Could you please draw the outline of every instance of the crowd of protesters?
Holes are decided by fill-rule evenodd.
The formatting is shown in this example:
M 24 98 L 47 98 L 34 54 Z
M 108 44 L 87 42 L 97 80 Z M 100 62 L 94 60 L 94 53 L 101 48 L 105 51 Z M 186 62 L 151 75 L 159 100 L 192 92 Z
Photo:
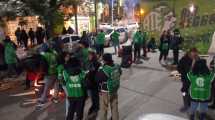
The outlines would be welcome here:
M 18 75 L 17 64 L 19 61 L 16 55 L 16 51 L 17 47 L 23 47 L 28 48 L 28 41 L 29 39 L 32 47 L 37 44 L 42 46 L 37 52 L 26 58 L 22 61 L 23 67 L 26 72 L 25 90 L 31 89 L 31 81 L 38 80 L 44 80 L 44 89 L 38 97 L 37 107 L 42 108 L 49 100 L 49 91 L 54 88 L 55 92 L 51 99 L 55 103 L 59 101 L 58 90 L 63 89 L 66 96 L 65 105 L 66 103 L 66 120 L 72 120 L 75 118 L 78 120 L 82 120 L 86 101 L 89 96 L 92 104 L 88 112 L 88 117 L 97 117 L 97 114 L 101 120 L 107 120 L 109 105 L 111 110 L 111 120 L 119 120 L 118 101 L 118 94 L 117 94 L 120 84 L 120 77 L 122 73 L 120 65 L 116 64 L 112 58 L 112 54 L 104 52 L 105 44 L 105 34 L 103 29 L 92 38 L 91 35 L 84 31 L 77 45 L 78 49 L 72 52 L 67 52 L 63 51 L 64 44 L 61 41 L 59 35 L 56 35 L 49 41 L 44 42 L 46 33 L 43 29 L 38 27 L 35 32 L 31 27 L 28 33 L 23 29 L 17 28 L 15 33 L 17 41 L 17 46 L 7 35 L 4 41 L 0 45 L 0 70 L 7 68 L 7 76 L 15 77 Z M 146 31 L 136 31 L 132 37 L 132 41 L 131 45 L 134 49 L 133 53 L 132 62 L 138 64 L 142 63 L 141 58 L 146 59 L 148 58 L 147 53 L 158 48 L 160 52 L 159 63 L 167 65 L 167 58 L 170 50 L 172 49 L 173 53 L 173 65 L 177 65 L 177 69 L 181 75 L 182 88 L 181 88 L 184 104 L 180 111 L 182 112 L 189 111 L 190 115 L 190 120 L 194 120 L 198 106 L 200 110 L 200 120 L 205 120 L 206 115 L 209 103 L 213 103 L 209 107 L 213 109 L 215 108 L 215 94 L 214 90 L 215 86 L 214 77 L 215 56 L 208 68 L 206 60 L 199 58 L 198 51 L 195 47 L 189 51 L 180 60 L 179 53 L 180 47 L 183 41 L 183 37 L 181 35 L 179 30 L 175 29 L 174 31 L 165 31 L 161 34 L 160 43 L 157 48 L 155 37 L 150 37 Z M 114 50 L 114 54 L 120 54 L 121 48 L 120 41 L 119 39 L 120 35 L 115 29 L 110 38 L 113 44 Z M 73 28 L 64 29 L 62 34 L 73 34 L 74 32 Z

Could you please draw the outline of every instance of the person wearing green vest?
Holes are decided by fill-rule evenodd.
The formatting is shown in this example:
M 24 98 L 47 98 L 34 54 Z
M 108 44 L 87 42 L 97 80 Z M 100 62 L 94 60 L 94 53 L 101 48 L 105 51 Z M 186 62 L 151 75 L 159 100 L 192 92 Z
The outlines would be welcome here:
M 64 69 L 71 57 L 69 53 L 65 52 L 62 56 L 63 56 L 63 60 L 62 63 L 57 66 L 57 79 L 60 83 L 63 89 L 66 96 L 67 98 L 68 94 L 68 93 L 66 89 L 64 80 L 63 79 L 63 73 Z M 68 115 L 69 103 L 69 101 L 66 97 L 65 103 L 66 113 L 66 117 Z
M 209 104 L 209 108 L 214 109 L 215 109 L 215 81 L 212 87 L 212 103 L 210 106 Z M 215 56 L 213 56 L 213 59 L 210 63 L 210 67 L 213 73 L 215 73 Z
M 50 48 L 49 47 L 46 51 L 41 53 L 42 56 L 44 60 L 45 60 L 48 67 L 44 77 L 45 85 L 43 92 L 40 98 L 39 97 L 38 105 L 36 106 L 41 107 L 47 102 L 47 98 L 50 88 L 53 87 L 54 84 L 55 90 L 57 90 L 57 84 L 54 83 L 56 83 L 57 73 L 57 67 L 58 63 L 57 58 L 57 53 L 53 50 Z M 54 99 L 55 98 L 57 97 L 57 93 L 59 92 L 55 91 Z
M 98 35 L 96 37 L 96 42 L 95 40 L 97 54 L 100 56 L 102 56 L 104 52 L 105 36 L 105 34 L 102 29 L 100 33 L 98 33 Z
M 169 36 L 168 36 L 166 31 L 165 30 L 161 36 L 160 41 L 159 51 L 160 49 L 159 63 L 162 64 L 163 64 L 162 61 L 163 57 L 164 59 L 165 64 L 167 64 L 167 60 L 166 62 L 169 51 L 169 49 L 170 45 L 169 47 L 170 40 Z
M 141 31 L 136 31 L 136 32 L 133 37 L 134 51 L 134 61 L 135 63 L 139 63 L 142 61 L 140 61 L 141 47 L 142 42 Z
M 190 115 L 190 120 L 194 120 L 195 118 L 195 114 L 199 108 L 200 115 L 199 118 L 201 120 L 205 120 L 206 115 L 208 108 L 208 102 L 210 101 L 211 97 L 211 90 L 212 84 L 214 80 L 215 75 L 209 71 L 209 69 L 207 66 L 206 60 L 200 59 L 196 61 L 192 69 L 192 71 L 187 74 L 187 77 L 190 82 L 189 93 L 189 94 L 191 98 Z
M 111 35 L 111 41 L 112 41 L 115 52 L 115 54 L 119 53 L 117 52 L 120 48 L 120 43 L 119 38 L 120 34 L 115 30 L 114 31 Z M 118 49 L 118 50 L 117 51 L 117 49 Z
M 80 60 L 82 63 L 82 68 L 86 70 L 87 68 L 88 63 L 89 63 L 88 59 L 89 51 L 89 44 L 85 41 L 84 41 L 80 42 L 80 44 L 81 50 L 80 48 L 81 51 L 80 52 L 81 56 L 80 54 Z
M 96 80 L 98 81 L 100 88 L 100 116 L 100 120 L 107 120 L 107 115 L 109 106 L 110 104 L 111 108 L 112 120 L 119 120 L 118 103 L 118 93 L 117 93 L 120 86 L 120 77 L 122 72 L 120 66 L 114 63 L 114 62 L 112 59 L 112 55 L 108 53 L 107 53 L 103 55 L 103 59 L 104 65 L 99 68 L 99 70 L 96 75 Z
M 8 68 L 8 73 L 7 73 L 9 77 L 12 75 L 17 75 L 16 67 L 17 61 L 18 63 L 17 59 L 16 50 L 16 46 L 11 40 L 9 36 L 6 36 L 5 40 L 4 41 L 4 53 L 5 63 L 7 64 Z
M 141 35 L 142 39 L 142 43 L 143 55 L 141 55 L 145 58 L 147 58 L 147 43 L 146 45 L 148 37 L 148 34 L 145 30 Z
M 84 108 L 86 95 L 85 80 L 86 74 L 81 68 L 81 64 L 79 60 L 75 57 L 72 57 L 64 67 L 64 69 L 62 73 L 63 75 L 62 80 L 63 78 L 63 85 L 64 85 L 67 92 L 67 97 L 69 101 L 69 105 L 68 114 L 66 118 L 66 120 L 73 120 L 74 118 L 75 112 L 76 114 L 76 119 L 78 120 L 82 120 L 83 118 Z

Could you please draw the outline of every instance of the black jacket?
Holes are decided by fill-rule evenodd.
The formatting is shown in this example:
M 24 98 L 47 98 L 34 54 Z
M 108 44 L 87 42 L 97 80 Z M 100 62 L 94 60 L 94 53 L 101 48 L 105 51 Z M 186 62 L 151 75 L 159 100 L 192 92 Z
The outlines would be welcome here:
M 91 60 L 93 61 L 89 61 L 88 68 L 87 68 L 89 71 L 86 77 L 87 81 L 86 79 L 87 84 L 86 82 L 87 86 L 87 89 L 98 90 L 99 86 L 98 88 L 98 83 L 96 79 L 96 73 L 97 73 L 99 68 L 101 64 L 102 63 L 100 63 L 96 60 Z
M 192 60 L 188 55 L 184 55 L 186 56 L 182 57 L 180 61 L 179 60 L 178 68 L 177 68 L 180 74 L 181 74 L 181 78 L 182 86 L 181 91 L 184 92 L 188 93 L 190 83 L 187 77 L 187 73 L 191 70 L 192 64 Z

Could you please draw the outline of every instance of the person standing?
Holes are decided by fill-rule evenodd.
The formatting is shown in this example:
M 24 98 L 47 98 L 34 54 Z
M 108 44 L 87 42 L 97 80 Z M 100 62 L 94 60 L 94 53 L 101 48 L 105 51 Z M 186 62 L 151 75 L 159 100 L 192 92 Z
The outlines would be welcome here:
M 15 34 L 18 46 L 21 46 L 22 45 L 21 36 L 21 31 L 20 27 L 18 27 L 15 32 Z
M 177 69 L 181 75 L 181 80 L 182 84 L 181 93 L 182 91 L 183 101 L 184 105 L 183 106 L 180 110 L 182 112 L 184 112 L 188 110 L 190 106 L 190 102 L 189 89 L 190 82 L 189 81 L 187 78 L 187 73 L 191 71 L 192 69 L 192 64 L 194 60 L 198 55 L 198 51 L 196 49 L 192 49 L 188 52 L 180 59 Z
M 89 51 L 89 57 L 88 55 L 89 62 L 87 70 L 89 71 L 86 76 L 86 83 L 88 91 L 91 101 L 92 104 L 88 112 L 88 117 L 96 117 L 99 110 L 99 86 L 97 81 L 96 80 L 96 74 L 98 70 L 101 65 L 101 64 L 98 60 L 96 54 L 96 52 L 92 50 Z
M 166 31 L 165 30 L 161 36 L 160 41 L 159 51 L 160 49 L 159 63 L 162 64 L 162 59 L 164 58 L 165 65 L 167 63 L 166 59 L 167 61 L 167 57 L 169 52 L 169 46 L 170 40 L 169 36 L 168 36 Z
M 117 54 L 120 48 L 120 43 L 119 38 L 120 34 L 115 30 L 114 31 L 111 35 L 111 40 L 113 44 L 115 52 L 115 54 Z
M 25 30 L 23 29 L 22 28 L 21 35 L 21 40 L 24 44 L 25 49 L 28 49 L 28 36 Z
M 102 29 L 99 34 L 98 32 L 98 35 L 97 35 L 95 43 L 96 43 L 96 48 L 97 54 L 101 57 L 103 55 L 104 51 L 105 38 L 105 34 Z
M 187 77 L 190 82 L 190 86 L 189 88 L 191 100 L 190 113 L 190 120 L 195 120 L 195 115 L 199 108 L 200 115 L 199 116 L 199 118 L 201 120 L 205 120 L 206 114 L 208 110 L 208 103 L 210 100 L 211 96 L 211 92 L 212 82 L 214 81 L 215 75 L 209 71 L 209 69 L 207 66 L 206 60 L 200 59 L 196 61 L 192 69 L 192 71 L 187 74 Z
M 108 120 L 107 115 L 109 108 L 109 104 L 110 106 L 112 116 L 112 120 L 119 120 L 118 101 L 118 93 L 117 93 L 120 86 L 120 77 L 122 72 L 120 66 L 114 63 L 114 62 L 112 59 L 112 55 L 108 53 L 107 53 L 103 55 L 103 59 L 104 65 L 101 67 L 96 75 L 96 78 L 99 84 L 100 88 L 100 116 L 100 120 Z
M 5 65 L 4 54 L 4 46 L 0 41 L 0 71 L 5 69 Z
M 178 65 L 179 55 L 180 45 L 181 45 L 183 41 L 183 37 L 182 39 L 179 29 L 175 29 L 174 32 L 174 34 L 171 40 L 170 41 L 170 45 L 173 51 L 173 56 L 174 60 L 173 65 Z
M 16 50 L 16 46 L 11 40 L 9 36 L 6 36 L 6 39 L 4 41 L 4 47 L 5 45 L 4 54 L 5 62 L 6 62 L 8 69 L 8 76 L 15 75 L 17 75 L 16 66 L 18 61 L 17 59 Z
M 147 43 L 146 45 L 147 41 L 147 37 L 148 39 L 147 32 L 145 31 L 141 34 L 142 38 L 142 43 L 143 55 L 141 55 L 145 58 L 147 58 Z
M 31 45 L 32 47 L 35 43 L 35 33 L 31 27 L 28 33 L 29 38 L 30 36 Z
M 215 109 L 215 81 L 212 86 L 212 91 L 211 89 L 212 93 L 212 101 L 211 105 L 209 105 L 210 110 L 211 109 Z M 212 61 L 210 63 L 210 67 L 213 73 L 215 73 L 215 56 L 214 56 Z
M 43 43 L 44 41 L 44 39 L 45 35 L 43 30 L 42 27 L 38 27 L 36 31 L 36 37 L 38 46 L 39 45 Z
M 41 53 L 41 54 L 43 57 L 43 58 L 46 62 L 47 66 L 48 66 L 44 77 L 45 85 L 43 92 L 40 98 L 39 99 L 37 106 L 40 107 L 42 107 L 47 101 L 47 97 L 48 93 L 52 86 L 53 87 L 55 85 L 57 77 L 56 74 L 57 76 L 57 67 L 58 63 L 57 58 L 57 53 L 50 48 L 49 47 L 46 51 Z M 58 95 L 53 96 L 55 97 Z M 57 93 L 57 91 L 54 92 Z M 57 87 L 56 85 L 55 87 Z M 53 99 L 55 99 L 54 97 Z
M 140 61 L 141 47 L 141 38 L 142 40 L 141 35 L 141 31 L 136 31 L 136 32 L 133 37 L 134 51 L 134 61 L 135 63 L 139 63 L 142 61 Z
M 86 75 L 84 71 L 82 71 L 80 62 L 77 58 L 73 57 L 74 58 L 71 58 L 65 66 L 65 68 L 63 71 L 63 79 L 64 85 L 66 89 L 68 95 L 69 105 L 68 114 L 66 118 L 66 120 L 73 120 L 75 114 L 76 112 L 76 120 L 82 120 L 83 118 L 84 108 L 85 104 L 86 92 L 84 81 L 85 83 L 85 77 Z

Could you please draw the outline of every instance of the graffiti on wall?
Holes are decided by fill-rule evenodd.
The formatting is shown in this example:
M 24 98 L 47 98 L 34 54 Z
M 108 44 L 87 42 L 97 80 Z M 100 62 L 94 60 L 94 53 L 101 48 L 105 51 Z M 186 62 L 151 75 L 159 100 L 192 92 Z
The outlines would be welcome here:
M 161 32 L 164 31 L 171 30 L 175 27 L 176 23 L 176 17 L 175 17 L 173 12 L 171 8 L 166 4 L 159 4 L 155 6 L 152 11 L 147 14 L 144 18 L 144 26 L 143 26 L 145 30 L 150 31 L 157 31 Z

